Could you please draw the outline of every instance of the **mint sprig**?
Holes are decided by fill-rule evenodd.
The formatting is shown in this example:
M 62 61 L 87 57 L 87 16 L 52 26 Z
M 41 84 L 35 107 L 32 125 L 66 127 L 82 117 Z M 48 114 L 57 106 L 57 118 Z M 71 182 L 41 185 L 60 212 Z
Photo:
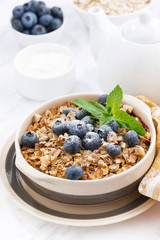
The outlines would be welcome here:
M 119 85 L 117 85 L 114 89 L 108 96 L 106 104 L 106 108 L 109 109 L 111 108 L 112 110 L 111 114 L 115 115 L 116 113 L 119 109 L 123 99 L 123 92 Z
M 134 130 L 140 135 L 144 136 L 146 133 L 145 129 L 142 126 L 134 117 L 121 110 L 119 110 L 123 99 L 123 92 L 119 85 L 118 84 L 108 96 L 106 103 L 106 108 L 102 105 L 95 101 L 87 100 L 80 98 L 75 99 L 74 98 L 73 103 L 84 109 L 90 113 L 97 119 L 100 121 L 100 125 L 104 125 L 114 120 L 118 123 L 119 127 Z
M 139 134 L 143 136 L 147 133 L 146 132 L 145 130 L 139 122 L 132 116 L 123 111 L 119 110 L 117 112 L 116 110 L 115 120 L 118 121 L 116 120 L 121 121 L 124 125 L 125 123 L 125 127 L 130 128 L 128 129 L 134 130 Z

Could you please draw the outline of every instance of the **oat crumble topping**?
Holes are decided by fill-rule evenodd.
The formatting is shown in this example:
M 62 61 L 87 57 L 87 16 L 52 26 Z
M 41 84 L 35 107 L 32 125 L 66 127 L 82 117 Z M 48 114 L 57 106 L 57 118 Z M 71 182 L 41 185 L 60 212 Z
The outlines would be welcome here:
M 83 168 L 84 172 L 81 179 L 84 180 L 92 180 L 104 178 L 107 178 L 114 175 L 119 174 L 129 169 L 140 161 L 145 155 L 149 148 L 151 135 L 148 130 L 145 137 L 139 136 L 140 140 L 140 144 L 134 147 L 128 147 L 125 141 L 125 135 L 128 129 L 124 128 L 119 128 L 118 133 L 111 132 L 108 137 L 108 142 L 102 139 L 102 143 L 101 147 L 97 150 L 92 151 L 83 149 L 83 148 L 77 153 L 73 155 L 66 153 L 63 147 L 64 140 L 70 135 L 67 133 L 59 136 L 55 135 L 52 131 L 52 126 L 58 118 L 65 121 L 71 121 L 76 119 L 74 112 L 70 112 L 67 116 L 62 114 L 62 110 L 67 107 L 78 109 L 74 104 L 68 102 L 62 106 L 58 107 L 54 107 L 50 110 L 46 110 L 44 114 L 40 115 L 38 114 L 33 115 L 32 124 L 25 131 L 34 131 L 39 138 L 39 142 L 35 144 L 35 148 L 22 147 L 21 150 L 22 154 L 25 159 L 31 166 L 44 173 L 52 176 L 61 178 L 65 178 L 65 170 L 70 166 L 74 164 L 79 165 Z M 108 155 L 106 151 L 106 147 L 109 142 L 117 143 L 121 146 L 122 152 L 119 156 L 114 158 Z M 122 105 L 123 110 L 132 113 L 133 109 L 130 106 Z

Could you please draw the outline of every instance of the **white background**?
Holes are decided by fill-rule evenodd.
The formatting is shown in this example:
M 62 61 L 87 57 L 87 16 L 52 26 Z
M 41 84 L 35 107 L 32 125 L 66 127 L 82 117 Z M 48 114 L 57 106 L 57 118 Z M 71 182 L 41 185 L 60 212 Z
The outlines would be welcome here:
M 63 239 L 70 240 L 86 240 L 109 239 L 115 240 L 120 239 L 126 240 L 139 239 L 149 239 L 156 240 L 160 239 L 160 203 L 158 203 L 148 211 L 134 218 L 124 222 L 102 227 L 86 228 L 81 228 L 62 226 L 46 222 L 30 215 L 14 204 L 6 194 L 1 185 L 0 186 L 0 240 L 7 240 L 11 239 L 16 240 L 59 240 Z M 14 71 L 13 62 L 15 54 L 18 52 L 19 48 L 16 41 L 12 35 L 9 20 L 10 19 L 13 6 L 20 4 L 25 1 L 11 0 L 0 0 L 0 149 L 2 148 L 5 142 L 12 134 L 18 128 L 19 124 L 30 111 L 40 103 L 38 102 L 27 99 L 20 95 L 15 84 L 15 80 L 16 76 Z M 90 91 L 98 91 L 100 90 L 95 81 L 95 64 L 90 53 L 88 38 L 88 31 L 87 29 L 73 10 L 67 3 L 67 1 L 56 0 L 60 5 L 64 6 L 67 16 L 67 27 L 61 42 L 72 49 L 76 57 L 76 80 L 74 92 Z M 49 1 L 50 5 L 54 5 L 55 0 Z

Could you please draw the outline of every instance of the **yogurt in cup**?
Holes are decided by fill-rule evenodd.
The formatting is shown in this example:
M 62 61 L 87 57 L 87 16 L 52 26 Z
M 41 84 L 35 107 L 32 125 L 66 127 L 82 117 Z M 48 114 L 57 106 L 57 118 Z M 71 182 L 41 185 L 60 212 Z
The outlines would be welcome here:
M 21 94 L 26 97 L 36 100 L 40 100 L 43 101 L 55 97 L 71 92 L 74 86 L 74 59 L 73 55 L 69 49 L 62 45 L 50 43 L 42 43 L 38 44 L 32 45 L 23 49 L 16 55 L 14 63 L 15 68 L 16 72 L 16 77 L 17 87 Z

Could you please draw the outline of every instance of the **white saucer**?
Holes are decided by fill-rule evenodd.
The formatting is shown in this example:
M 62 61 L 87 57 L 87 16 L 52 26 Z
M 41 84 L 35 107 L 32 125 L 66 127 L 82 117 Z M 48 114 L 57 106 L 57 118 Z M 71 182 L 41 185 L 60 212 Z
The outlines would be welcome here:
M 21 177 L 18 171 L 15 166 L 15 155 L 14 140 L 14 136 L 12 136 L 5 145 L 1 155 L 0 162 L 0 177 L 3 185 L 6 191 L 13 201 L 22 208 L 33 215 L 42 219 L 53 223 L 71 226 L 81 226 L 81 227 L 106 225 L 126 220 L 138 215 L 153 206 L 157 202 L 144 196 L 139 194 L 137 190 L 122 198 L 112 201 L 100 204 L 86 205 L 81 205 L 69 204 L 56 201 L 47 198 L 32 189 Z

